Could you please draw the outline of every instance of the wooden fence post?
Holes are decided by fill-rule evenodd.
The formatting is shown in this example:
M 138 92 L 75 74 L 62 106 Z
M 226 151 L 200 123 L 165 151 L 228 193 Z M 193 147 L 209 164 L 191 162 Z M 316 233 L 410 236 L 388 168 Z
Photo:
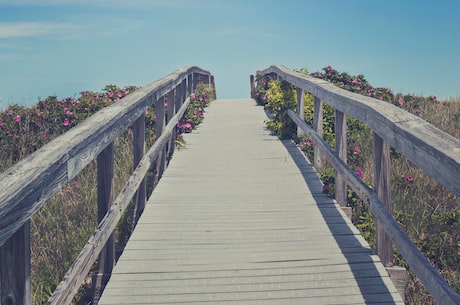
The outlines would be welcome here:
M 114 172 L 114 144 L 110 143 L 97 157 L 98 203 L 98 222 L 99 224 L 110 209 L 113 202 Z M 105 246 L 99 255 L 98 263 L 98 267 L 96 271 L 93 275 L 93 297 L 92 304 L 97 304 L 107 283 L 110 278 L 115 261 L 115 249 L 114 234 L 113 231 Z
M 379 198 L 389 212 L 392 213 L 391 186 L 391 170 L 390 147 L 375 131 L 373 134 L 374 158 L 374 183 L 377 194 Z M 403 299 L 405 299 L 406 271 L 403 267 L 394 266 L 394 254 L 391 239 L 386 234 L 381 224 L 377 220 L 376 225 L 376 235 L 377 253 L 379 256 L 382 263 L 389 274 L 395 286 Z
M 200 81 L 201 75 L 197 73 L 190 74 L 192 75 L 192 90 L 197 88 L 197 86 Z M 190 75 L 189 76 L 190 78 Z
M 186 85 L 187 90 L 186 91 L 188 94 L 189 96 L 192 92 L 193 90 L 193 80 L 194 76 L 192 72 L 191 74 L 188 75 Z
M 297 97 L 297 105 L 296 112 L 299 117 L 303 122 L 305 119 L 304 104 L 305 106 L 304 97 L 304 90 L 301 88 L 297 87 L 296 89 Z M 304 133 L 300 127 L 298 125 L 297 127 L 297 136 L 299 137 L 303 135 L 304 135 Z
M 166 124 L 168 123 L 171 118 L 175 115 L 176 111 L 176 107 L 175 102 L 176 104 L 175 98 L 176 98 L 175 94 L 175 90 L 171 90 L 167 95 L 167 101 L 168 105 L 167 106 L 167 117 Z M 176 136 L 176 129 L 174 129 L 171 134 L 170 141 L 169 139 L 169 144 L 167 147 L 167 159 L 169 160 L 173 154 L 174 153 Z
M 346 132 L 347 126 L 346 117 L 344 113 L 336 110 L 335 123 L 335 150 L 340 159 L 345 163 L 347 163 L 347 141 Z M 346 215 L 351 219 L 351 208 L 347 206 L 347 185 L 344 178 L 336 171 L 335 182 L 335 195 L 337 203 L 341 206 Z
M 313 127 L 317 134 L 322 138 L 323 136 L 323 103 L 318 97 L 314 96 L 314 108 Z M 325 161 L 320 149 L 318 145 L 314 144 L 314 165 L 315 169 L 319 172 L 323 169 L 325 165 Z
M 255 90 L 254 75 L 251 74 L 250 77 L 250 95 L 253 100 L 255 97 Z
M 162 134 L 165 126 L 165 109 L 164 98 L 163 96 L 155 100 L 156 119 L 155 124 L 155 132 L 157 140 Z M 162 176 L 165 169 L 166 157 L 166 147 L 164 147 L 158 157 L 156 163 L 156 174 L 154 183 L 156 186 Z
M 134 152 L 133 159 L 133 168 L 135 169 L 143 157 L 145 152 L 145 111 L 135 122 L 133 125 L 133 148 Z M 145 207 L 146 199 L 146 183 L 145 178 L 140 185 L 134 197 L 134 201 L 132 210 L 131 215 L 131 230 L 136 226 L 137 222 Z
M 214 75 L 209 76 L 211 77 L 210 81 L 210 85 L 212 89 L 213 94 L 213 98 L 216 99 L 217 99 L 216 89 L 215 84 Z
M 21 228 L 0 247 L 0 304 L 5 305 L 31 305 L 32 303 L 30 272 L 30 221 L 27 221 Z

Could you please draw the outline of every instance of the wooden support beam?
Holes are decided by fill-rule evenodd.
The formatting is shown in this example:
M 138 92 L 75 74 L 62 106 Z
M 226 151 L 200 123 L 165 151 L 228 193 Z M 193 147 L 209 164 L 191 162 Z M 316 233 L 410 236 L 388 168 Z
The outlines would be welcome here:
M 296 87 L 297 99 L 297 104 L 296 112 L 300 119 L 303 120 L 304 120 L 305 115 L 304 108 L 305 104 L 304 97 L 304 90 L 301 88 Z M 299 137 L 305 134 L 303 132 L 302 130 L 298 125 L 297 127 L 297 136 Z
M 346 117 L 344 113 L 336 110 L 335 123 L 335 151 L 341 161 L 342 160 L 346 165 L 347 161 L 347 148 L 346 127 L 347 129 L 346 121 Z M 343 207 L 347 207 L 347 186 L 346 181 L 336 170 L 335 183 L 335 193 L 336 200 L 339 205 Z
M 135 169 L 144 155 L 145 151 L 145 113 L 139 117 L 133 125 L 133 147 L 134 151 L 133 160 L 133 169 Z M 134 228 L 137 222 L 145 207 L 146 199 L 146 183 L 145 178 L 140 185 L 138 190 L 135 195 L 132 209 L 131 214 L 131 229 L 135 229 Z
M 112 141 L 98 156 L 97 159 L 98 203 L 98 224 L 103 220 L 113 203 L 114 195 L 114 146 Z M 113 231 L 111 232 L 108 240 L 99 255 L 97 271 L 93 274 L 93 297 L 92 304 L 97 304 L 110 277 L 115 261 L 115 244 Z
M 4 245 L 0 247 L 0 285 L 1 295 L 0 304 L 5 305 L 32 305 L 30 273 L 30 221 L 27 221 L 13 236 L 8 239 Z
M 313 127 L 317 134 L 321 137 L 323 137 L 323 103 L 318 97 L 314 96 L 314 110 Z M 314 165 L 315 169 L 319 172 L 325 167 L 325 159 L 322 154 L 322 152 L 319 146 L 315 144 L 314 147 Z

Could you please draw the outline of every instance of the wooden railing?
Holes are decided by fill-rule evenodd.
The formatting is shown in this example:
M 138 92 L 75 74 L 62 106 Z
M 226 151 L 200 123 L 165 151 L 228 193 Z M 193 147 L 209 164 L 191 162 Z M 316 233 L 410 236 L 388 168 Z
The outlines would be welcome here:
M 336 201 L 346 210 L 347 186 L 351 187 L 370 208 L 377 220 L 377 253 L 391 277 L 393 257 L 392 242 L 396 246 L 412 270 L 423 283 L 438 304 L 460 304 L 460 297 L 448 284 L 421 253 L 395 220 L 391 213 L 390 146 L 396 149 L 420 168 L 456 195 L 460 197 L 460 140 L 453 137 L 439 130 L 420 118 L 390 104 L 341 89 L 326 81 L 295 72 L 283 66 L 271 66 L 265 70 L 257 72 L 257 80 L 284 80 L 297 87 L 297 111 L 288 110 L 288 115 L 297 125 L 304 132 L 315 142 L 314 166 L 320 170 L 325 157 L 336 170 Z M 353 117 L 368 125 L 373 130 L 374 140 L 374 185 L 376 192 L 368 187 L 346 164 L 346 115 Z M 322 115 L 323 101 L 336 109 L 335 149 L 330 148 L 322 138 Z M 314 126 L 310 127 L 304 120 L 304 91 L 314 95 Z M 254 76 L 250 77 L 252 98 L 255 94 Z
M 214 78 L 209 72 L 196 67 L 189 67 L 180 69 L 161 79 L 139 89 L 115 104 L 101 110 L 86 120 L 15 165 L 0 175 L 0 286 L 1 294 L 0 305 L 31 305 L 29 222 L 31 217 L 45 205 L 49 199 L 68 183 L 93 160 L 97 158 L 98 180 L 98 211 L 99 225 L 48 302 L 48 304 L 69 304 L 94 263 L 99 257 L 99 267 L 94 279 L 97 283 L 94 304 L 96 304 L 101 291 L 109 277 L 114 263 L 114 246 L 113 231 L 130 201 L 134 198 L 138 217 L 142 211 L 146 201 L 145 175 L 155 161 L 158 179 L 166 166 L 166 155 L 172 155 L 174 148 L 176 124 L 185 112 L 190 101 L 189 95 L 199 82 L 208 84 L 214 89 Z M 114 139 L 132 125 L 134 133 L 134 172 L 114 201 L 113 188 Z M 154 103 L 157 115 L 156 124 L 157 140 L 147 153 L 144 153 L 145 133 L 145 110 Z M 164 100 L 168 100 L 167 115 L 164 106 Z

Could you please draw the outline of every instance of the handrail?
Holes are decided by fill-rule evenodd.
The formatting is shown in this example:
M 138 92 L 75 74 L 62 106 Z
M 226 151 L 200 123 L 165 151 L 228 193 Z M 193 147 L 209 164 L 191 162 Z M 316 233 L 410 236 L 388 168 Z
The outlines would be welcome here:
M 107 211 L 95 232 L 50 300 L 49 304 L 68 304 L 85 276 L 108 240 L 118 220 L 131 199 L 141 186 L 146 172 L 156 158 L 166 151 L 168 145 L 173 141 L 172 137 L 174 128 L 186 109 L 190 100 L 186 98 L 199 81 L 204 81 L 214 89 L 214 78 L 209 72 L 198 67 L 186 67 L 177 70 L 169 75 L 139 89 L 113 105 L 106 107 L 27 157 L 0 175 L 0 268 L 1 304 L 31 304 L 30 281 L 30 270 L 29 219 L 56 193 L 68 183 L 93 160 L 98 158 L 98 164 L 108 158 L 113 158 L 112 144 L 116 137 L 133 125 L 135 130 L 139 128 L 139 139 L 134 139 L 135 144 L 141 151 L 136 152 L 139 164 L 112 207 L 105 207 Z M 169 122 L 161 135 L 157 132 L 159 138 L 147 154 L 143 154 L 145 129 L 143 122 L 145 110 L 154 103 L 160 118 L 164 116 L 164 98 L 176 101 L 169 104 L 168 111 Z M 103 172 L 100 184 L 109 183 L 105 187 L 111 189 L 112 184 Z M 113 198 L 105 198 L 98 205 L 112 204 Z M 166 123 L 158 118 L 157 127 L 161 131 Z M 138 196 L 141 206 L 145 201 L 145 195 Z M 111 195 L 111 191 L 106 189 L 105 192 Z
M 269 68 L 257 72 L 258 78 L 270 76 L 271 78 L 285 80 L 298 88 L 298 104 L 303 103 L 303 91 L 311 93 L 315 98 L 315 118 L 321 117 L 321 100 L 336 109 L 336 116 L 343 121 L 344 115 L 349 115 L 367 124 L 374 131 L 375 179 L 375 191 L 371 189 L 356 176 L 346 164 L 346 156 L 341 155 L 342 143 L 346 143 L 345 132 L 337 130 L 335 151 L 326 144 L 318 130 L 307 125 L 302 116 L 303 106 L 298 106 L 297 113 L 288 109 L 288 116 L 309 136 L 313 139 L 321 154 L 319 158 L 315 155 L 315 160 L 326 157 L 333 167 L 343 183 L 350 186 L 370 208 L 376 217 L 378 228 L 384 232 L 378 238 L 378 253 L 387 268 L 389 259 L 388 252 L 392 253 L 391 242 L 394 243 L 410 267 L 423 283 L 436 301 L 440 304 L 460 304 L 460 297 L 433 267 L 409 238 L 390 213 L 387 206 L 389 200 L 389 145 L 398 150 L 420 168 L 458 196 L 460 196 L 460 186 L 457 181 L 460 170 L 460 140 L 439 130 L 425 121 L 405 111 L 390 104 L 341 89 L 326 81 L 293 71 L 283 66 L 270 66 Z M 343 201 L 344 193 L 339 195 L 338 201 Z M 251 91 L 254 92 L 253 78 L 251 78 Z M 387 243 L 381 242 L 388 237 L 391 241 Z

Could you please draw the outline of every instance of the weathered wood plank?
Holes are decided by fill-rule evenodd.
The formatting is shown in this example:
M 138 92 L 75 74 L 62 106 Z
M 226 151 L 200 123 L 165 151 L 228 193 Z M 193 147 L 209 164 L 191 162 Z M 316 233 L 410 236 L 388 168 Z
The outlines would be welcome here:
M 4 245 L 0 246 L 0 304 L 9 304 L 32 305 L 32 300 L 30 270 L 30 223 L 29 221 L 24 224 L 22 228 L 15 233 Z

